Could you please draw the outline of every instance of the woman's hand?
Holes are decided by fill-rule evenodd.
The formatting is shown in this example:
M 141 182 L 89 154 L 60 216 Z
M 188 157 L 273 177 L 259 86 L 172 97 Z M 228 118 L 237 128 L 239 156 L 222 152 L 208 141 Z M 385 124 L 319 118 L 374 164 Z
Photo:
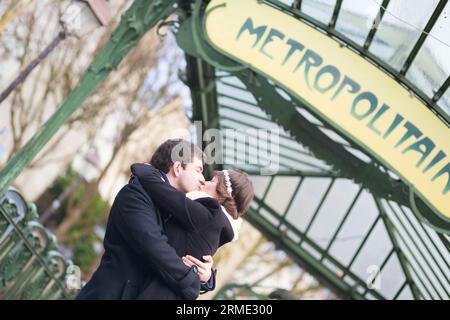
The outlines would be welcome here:
M 205 283 L 210 279 L 212 272 L 211 270 L 213 265 L 213 260 L 212 256 L 203 256 L 204 262 L 201 261 L 192 256 L 188 255 L 187 255 L 183 257 L 182 256 L 182 260 L 185 265 L 189 267 L 196 265 L 198 269 L 198 273 L 201 283 Z

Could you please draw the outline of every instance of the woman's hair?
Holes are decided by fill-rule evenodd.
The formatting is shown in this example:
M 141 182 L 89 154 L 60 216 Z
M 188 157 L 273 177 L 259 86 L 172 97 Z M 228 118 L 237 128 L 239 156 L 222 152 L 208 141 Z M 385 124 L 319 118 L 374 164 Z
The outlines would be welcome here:
M 224 200 L 222 204 L 229 214 L 235 219 L 242 217 L 249 208 L 254 195 L 253 184 L 246 173 L 237 169 L 228 169 L 232 190 L 232 196 L 228 193 L 225 180 L 225 176 L 223 171 L 215 171 L 214 173 L 218 180 L 216 191 L 217 191 L 218 196 Z

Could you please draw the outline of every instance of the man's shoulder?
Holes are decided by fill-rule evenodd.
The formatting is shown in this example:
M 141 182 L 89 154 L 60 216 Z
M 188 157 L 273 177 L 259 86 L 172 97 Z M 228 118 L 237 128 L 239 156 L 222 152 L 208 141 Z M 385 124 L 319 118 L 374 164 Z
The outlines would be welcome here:
M 131 179 L 127 184 L 123 186 L 116 196 L 116 200 L 123 200 L 132 198 L 138 200 L 149 202 L 152 202 L 150 198 L 141 185 L 138 180 L 139 179 Z

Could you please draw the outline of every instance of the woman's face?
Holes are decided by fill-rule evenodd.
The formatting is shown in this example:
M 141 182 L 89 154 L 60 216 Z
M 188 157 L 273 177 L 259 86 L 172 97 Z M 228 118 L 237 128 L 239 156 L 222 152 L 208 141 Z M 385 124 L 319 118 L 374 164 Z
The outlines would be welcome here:
M 217 192 L 217 185 L 218 181 L 217 176 L 214 176 L 212 180 L 208 181 L 206 181 L 204 185 L 202 187 L 202 191 L 209 194 L 212 197 L 220 201 Z

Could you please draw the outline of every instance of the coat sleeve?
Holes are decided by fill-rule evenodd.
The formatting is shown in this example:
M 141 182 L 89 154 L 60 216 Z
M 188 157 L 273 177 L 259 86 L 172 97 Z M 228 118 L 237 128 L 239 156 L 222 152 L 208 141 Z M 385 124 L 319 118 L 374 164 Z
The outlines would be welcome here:
M 173 247 L 169 245 L 167 237 L 163 232 L 162 226 L 158 221 L 157 213 L 154 206 L 149 198 L 144 196 L 142 189 L 139 190 L 136 185 L 129 184 L 116 200 L 120 202 L 118 212 L 121 220 L 115 225 L 129 246 L 160 274 L 169 287 L 179 294 L 185 299 L 193 300 L 198 297 L 200 289 L 200 283 L 198 275 L 193 270 L 185 266 Z
M 221 210 L 220 205 L 216 200 L 211 198 L 207 203 L 202 204 L 186 197 L 186 194 L 176 189 L 169 184 L 162 180 L 159 170 L 150 165 L 141 163 L 131 165 L 132 174 L 137 176 L 144 189 L 152 199 L 155 205 L 160 209 L 169 213 L 189 231 L 196 231 L 207 224 L 212 218 L 212 211 Z

